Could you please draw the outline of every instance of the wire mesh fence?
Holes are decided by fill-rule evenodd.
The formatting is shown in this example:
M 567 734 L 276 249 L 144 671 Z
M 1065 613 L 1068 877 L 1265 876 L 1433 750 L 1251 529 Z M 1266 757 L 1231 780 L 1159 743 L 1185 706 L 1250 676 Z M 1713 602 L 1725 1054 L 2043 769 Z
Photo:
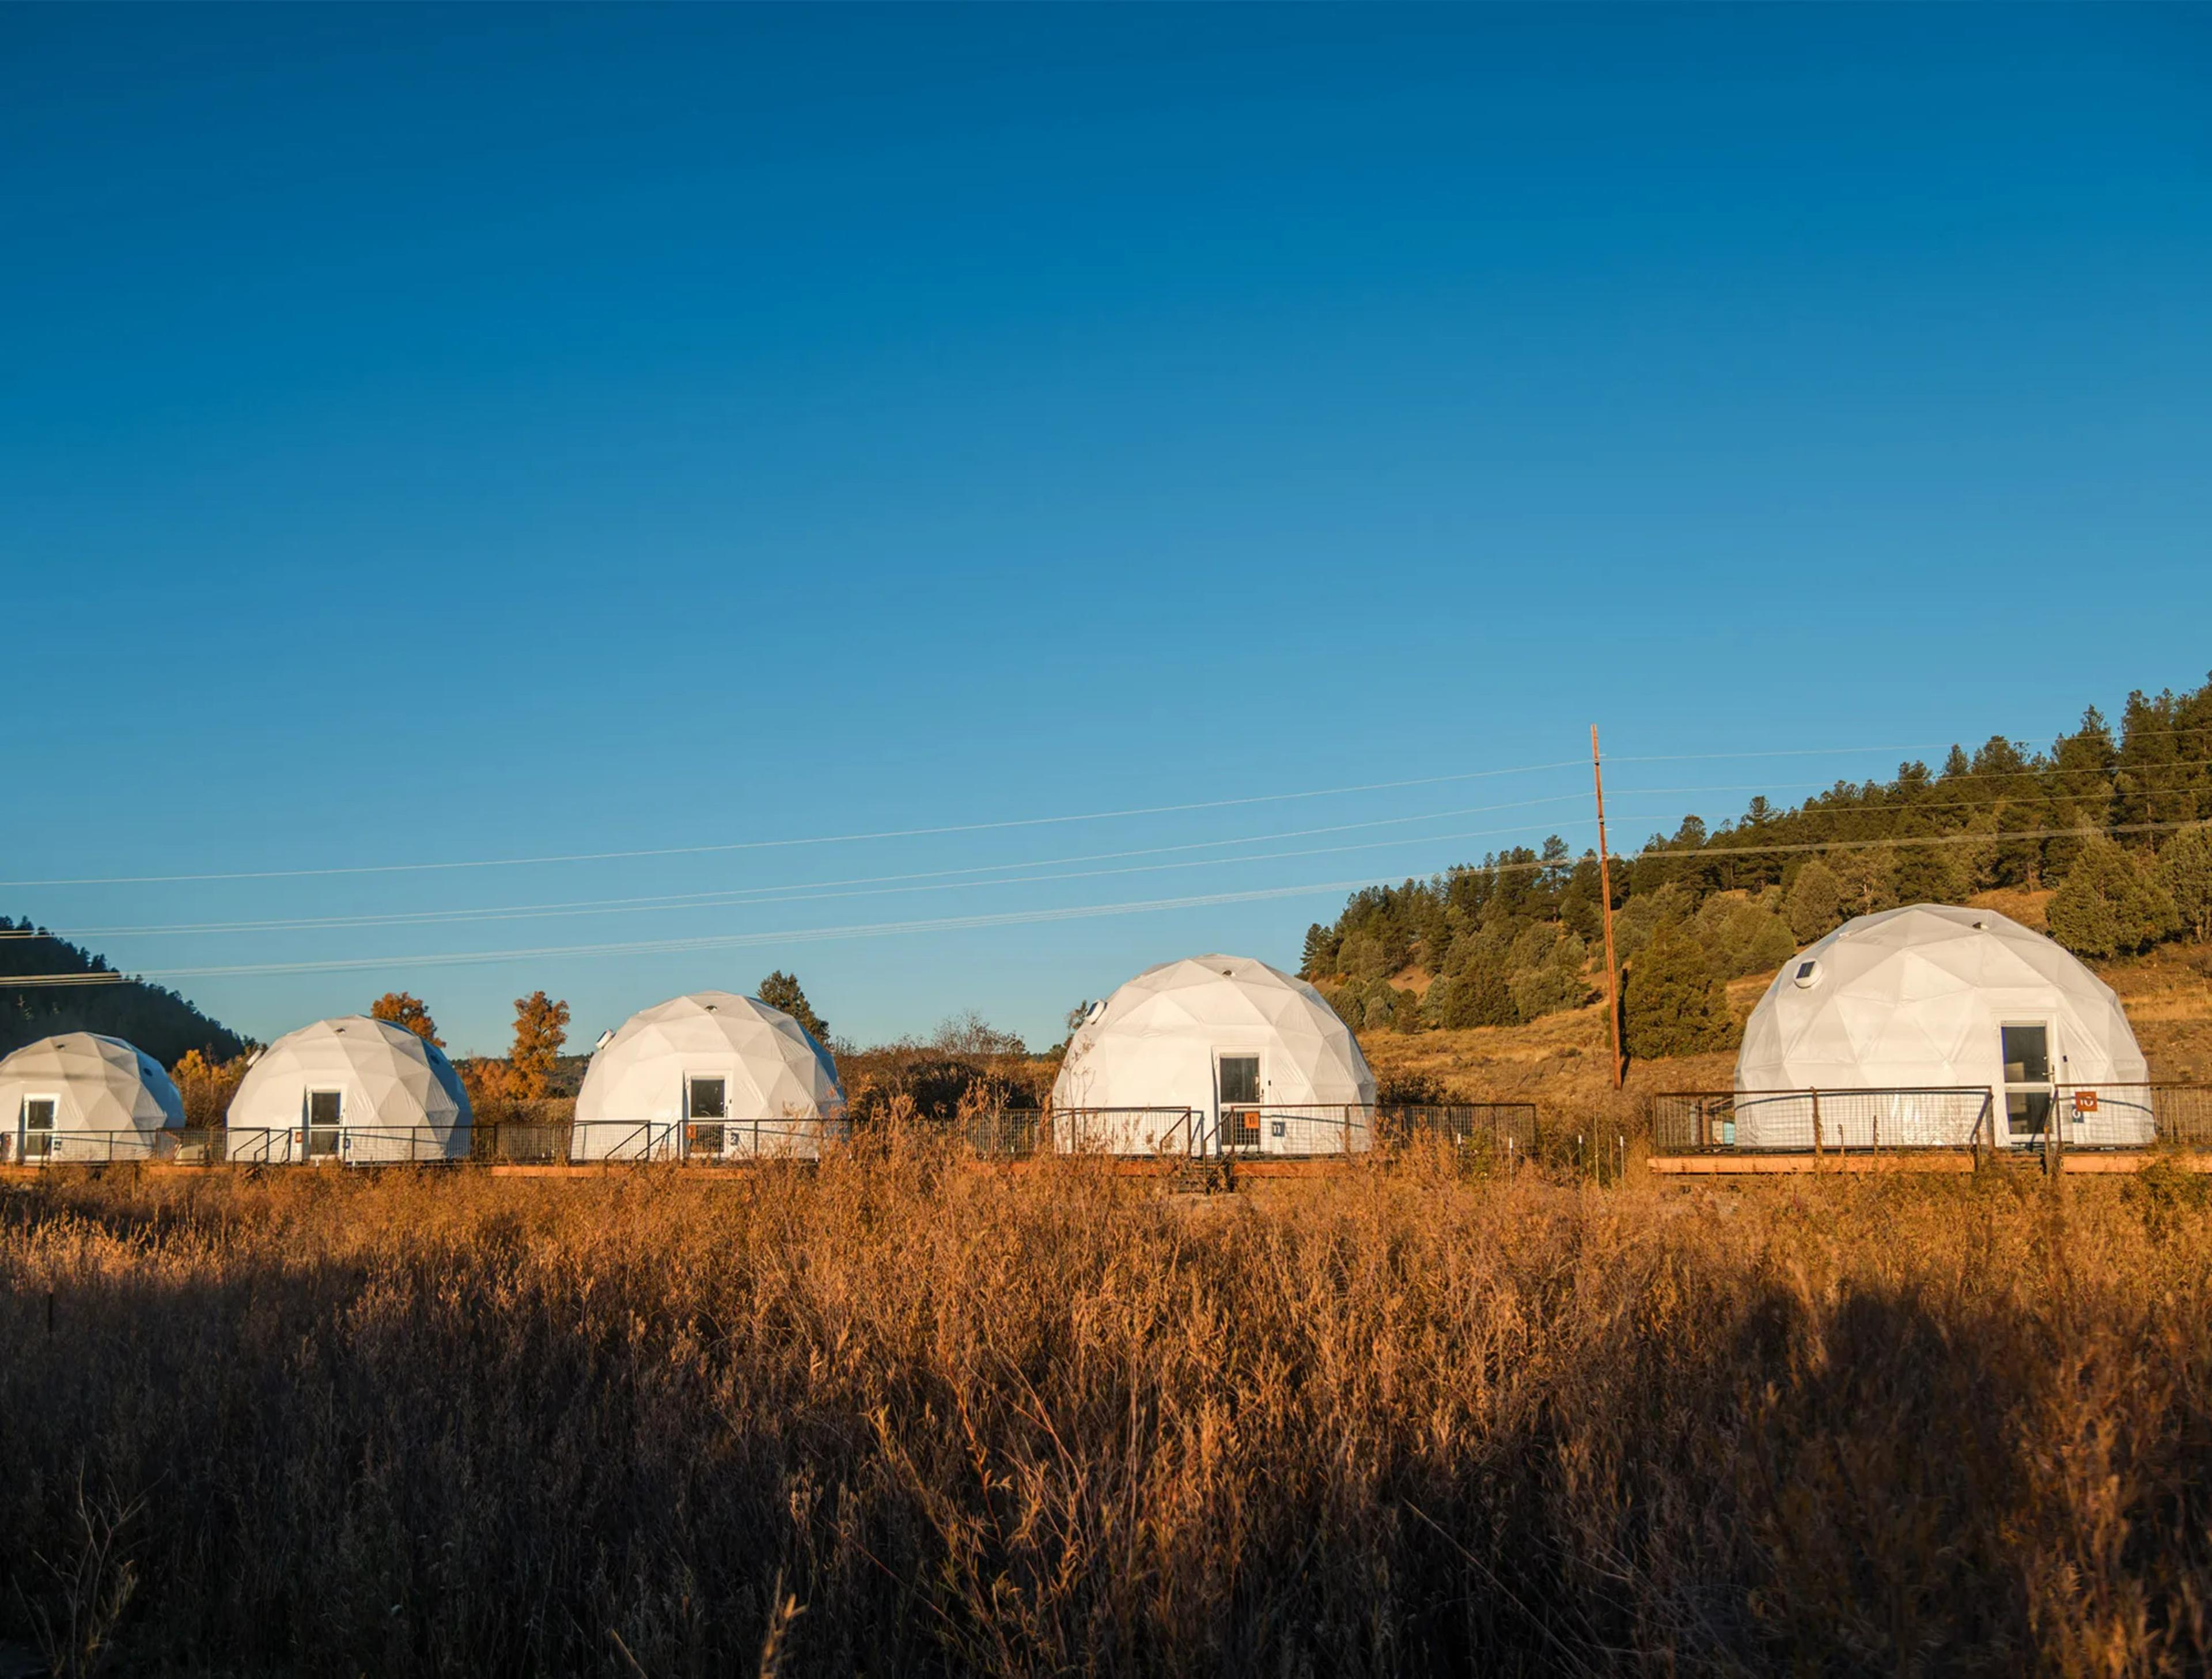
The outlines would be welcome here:
M 73 1128 L 25 1128 L 15 1133 L 0 1134 L 0 1165 L 30 1165 L 97 1164 L 172 1159 L 177 1153 L 180 1134 L 175 1128 L 89 1130 Z
M 846 1129 L 843 1120 L 781 1116 L 677 1121 L 575 1121 L 571 1123 L 567 1154 L 571 1164 L 599 1161 L 719 1163 L 818 1159 L 825 1144 L 841 1139 Z
M 1490 1148 L 1531 1157 L 1540 1143 L 1537 1108 L 1534 1103 L 1492 1103 L 1485 1104 L 1388 1105 L 1376 1109 L 1375 1128 L 1377 1141 L 1386 1145 L 1401 1145 L 1425 1138 L 1437 1139 L 1462 1148 Z
M 1206 1153 L 1204 1117 L 1188 1106 L 1054 1108 L 1042 1113 L 1042 1138 L 1054 1153 L 1130 1156 L 1186 1155 Z
M 285 1128 L 197 1126 L 153 1132 L 40 1133 L 33 1150 L 16 1137 L 0 1137 L 0 1164 L 161 1159 L 197 1165 L 366 1167 L 384 1165 L 566 1165 L 605 1163 L 737 1164 L 779 1159 L 813 1160 L 851 1134 L 846 1121 L 776 1117 L 711 1120 L 573 1120 L 565 1103 L 540 1112 L 514 1104 L 526 1116 L 452 1127 L 293 1126 Z M 1534 1104 L 1500 1103 L 1412 1105 L 1329 1104 L 1236 1107 L 1218 1115 L 1188 1106 L 1050 1109 L 996 1107 L 969 1110 L 935 1122 L 975 1159 L 1018 1161 L 1051 1153 L 1160 1159 L 1349 1159 L 1432 1139 L 1466 1152 L 1492 1150 L 1515 1159 L 1538 1158 L 1546 1147 Z
M 1843 1153 L 1881 1151 L 2075 1148 L 2094 1151 L 2212 1143 L 2212 1086 L 2107 1083 L 2005 1088 L 1971 1086 L 1661 1093 L 1650 1099 L 1652 1152 L 1663 1156 L 1727 1152 Z

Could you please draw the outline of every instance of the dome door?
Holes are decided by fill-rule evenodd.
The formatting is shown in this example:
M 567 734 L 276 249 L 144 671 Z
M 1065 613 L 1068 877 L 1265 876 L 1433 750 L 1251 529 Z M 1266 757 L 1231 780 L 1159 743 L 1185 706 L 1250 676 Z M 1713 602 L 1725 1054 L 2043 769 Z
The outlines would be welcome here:
M 341 1089 L 311 1089 L 305 1095 L 302 1137 L 304 1158 L 311 1161 L 335 1159 L 340 1153 L 343 1101 Z
M 720 1076 L 687 1077 L 686 1082 L 684 1154 L 718 1159 L 725 1154 L 727 1116 L 727 1080 Z
M 2009 1142 L 2015 1146 L 2041 1145 L 2047 1141 L 2056 1094 L 2051 1077 L 2051 1025 L 2046 1021 L 2004 1023 L 2000 1028 L 2005 1122 Z
M 1257 1054 L 1220 1054 L 1216 1057 L 1217 1109 L 1222 1153 L 1258 1148 L 1260 1143 L 1261 1059 Z
M 27 1097 L 22 1103 L 21 1141 L 18 1157 L 26 1162 L 44 1161 L 53 1153 L 55 1122 L 59 1099 L 53 1096 Z

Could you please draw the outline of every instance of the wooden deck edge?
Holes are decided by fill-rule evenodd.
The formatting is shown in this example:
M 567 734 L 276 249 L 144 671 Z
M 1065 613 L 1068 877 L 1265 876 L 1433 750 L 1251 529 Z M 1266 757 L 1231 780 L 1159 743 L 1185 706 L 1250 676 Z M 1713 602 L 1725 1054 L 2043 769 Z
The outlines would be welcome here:
M 1653 1175 L 1667 1177 L 1735 1177 L 1816 1173 L 1852 1175 L 1874 1173 L 1969 1174 L 1976 1168 L 1973 1156 L 1960 1151 L 1930 1151 L 1924 1153 L 1901 1151 L 1893 1153 L 1806 1153 L 1653 1156 L 1646 1163 Z M 2070 1175 L 2129 1175 L 2162 1161 L 2187 1172 L 2212 1173 L 2212 1153 L 2168 1152 L 2091 1152 L 2076 1150 L 2062 1156 L 2063 1171 Z M 2029 1153 L 1996 1157 L 2000 1164 L 2025 1168 L 2039 1168 L 2040 1159 Z

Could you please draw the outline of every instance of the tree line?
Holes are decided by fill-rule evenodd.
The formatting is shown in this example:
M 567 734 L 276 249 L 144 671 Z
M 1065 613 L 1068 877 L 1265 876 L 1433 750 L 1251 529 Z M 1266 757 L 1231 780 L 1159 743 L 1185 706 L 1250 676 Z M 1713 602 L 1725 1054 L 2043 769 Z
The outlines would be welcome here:
M 28 976 L 115 974 L 105 959 L 25 921 L 0 916 L 0 1055 L 49 1036 L 80 1031 L 123 1037 L 167 1067 L 192 1050 L 222 1060 L 236 1056 L 246 1048 L 246 1041 L 173 992 L 140 980 L 118 977 L 80 985 L 9 985 L 9 978 Z
M 1735 1031 L 1723 990 L 1729 979 L 1771 969 L 1850 918 L 1912 903 L 1959 903 L 2001 888 L 2051 892 L 2044 909 L 2051 936 L 2081 956 L 2106 958 L 2138 952 L 2169 938 L 2212 938 L 2212 679 L 2188 693 L 2130 694 L 2117 732 L 2094 707 L 2044 751 L 1994 736 L 1972 752 L 1954 745 L 1939 768 L 1907 761 L 1887 780 L 1846 781 L 1787 809 L 1754 797 L 1741 817 L 1711 827 L 1696 814 L 1611 863 L 1615 942 L 1624 971 L 1623 1019 L 1632 1055 L 1652 1055 L 1729 1048 Z M 1557 835 L 1539 849 L 1513 848 L 1436 876 L 1355 892 L 1335 922 L 1308 928 L 1301 970 L 1355 1029 L 1407 1031 L 1517 1024 L 1592 1001 L 1602 986 L 1602 896 L 1595 851 L 1576 856 Z

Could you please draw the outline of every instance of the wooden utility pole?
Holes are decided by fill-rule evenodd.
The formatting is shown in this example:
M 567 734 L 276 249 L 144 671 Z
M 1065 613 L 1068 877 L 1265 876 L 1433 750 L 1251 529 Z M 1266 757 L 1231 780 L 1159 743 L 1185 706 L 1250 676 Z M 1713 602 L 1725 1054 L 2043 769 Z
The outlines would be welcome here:
M 1609 875 L 1609 863 L 1604 818 L 1601 769 L 1597 727 L 1591 726 L 1594 785 L 1595 792 L 1602 917 L 1607 979 L 1607 999 L 1613 1088 L 1619 1090 L 1622 1086 L 1623 1071 L 1619 971 L 1615 954 Z

